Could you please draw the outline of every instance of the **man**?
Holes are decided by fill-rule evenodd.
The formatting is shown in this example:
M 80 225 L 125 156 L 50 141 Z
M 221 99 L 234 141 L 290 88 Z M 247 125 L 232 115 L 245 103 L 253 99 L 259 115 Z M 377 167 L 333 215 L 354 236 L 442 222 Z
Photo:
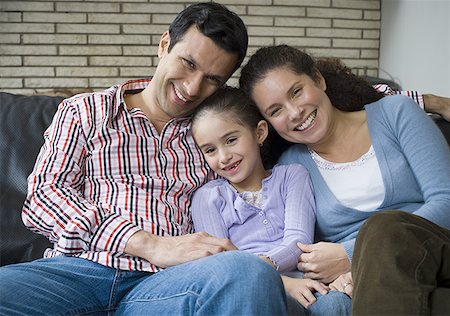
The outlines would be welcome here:
M 192 225 L 188 211 L 192 193 L 210 178 L 211 173 L 191 136 L 189 114 L 231 76 L 245 57 L 247 46 L 247 33 L 242 20 L 223 6 L 215 3 L 200 3 L 188 7 L 178 15 L 161 38 L 158 53 L 160 61 L 152 79 L 134 80 L 98 93 L 79 95 L 63 101 L 45 135 L 45 141 L 29 180 L 28 194 L 23 210 L 23 221 L 29 228 L 47 236 L 55 248 L 46 252 L 45 259 L 0 268 L 0 314 L 121 314 L 132 315 L 151 314 L 155 315 L 208 314 L 282 314 L 286 312 L 284 290 L 277 272 L 255 256 L 238 252 L 232 242 L 202 233 L 192 234 Z

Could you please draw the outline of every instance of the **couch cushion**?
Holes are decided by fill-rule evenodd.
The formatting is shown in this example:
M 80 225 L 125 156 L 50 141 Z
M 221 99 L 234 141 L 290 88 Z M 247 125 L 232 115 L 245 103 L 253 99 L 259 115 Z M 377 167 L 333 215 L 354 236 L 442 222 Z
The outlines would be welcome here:
M 23 224 L 21 218 L 22 205 L 26 196 L 27 184 L 27 178 L 33 168 L 39 150 L 43 143 L 43 132 L 50 123 L 58 105 L 63 97 L 13 95 L 8 93 L 0 92 L 0 190 L 0 265 L 5 265 L 10 263 L 27 261 L 41 257 L 45 248 L 50 247 L 47 239 L 28 230 Z
M 441 117 L 438 115 L 432 115 L 432 117 L 440 129 L 447 141 L 450 147 L 450 122 L 446 121 Z

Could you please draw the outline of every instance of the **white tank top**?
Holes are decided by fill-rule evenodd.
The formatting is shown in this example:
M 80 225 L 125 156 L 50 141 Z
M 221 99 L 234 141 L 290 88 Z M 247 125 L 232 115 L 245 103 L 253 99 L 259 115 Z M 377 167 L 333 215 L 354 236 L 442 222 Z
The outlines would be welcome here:
M 362 211 L 373 211 L 379 207 L 384 199 L 385 193 L 385 189 L 378 161 L 375 154 L 373 147 L 371 146 L 368 152 L 355 161 L 344 163 L 336 163 L 328 161 L 319 156 L 317 153 L 310 149 L 310 153 L 326 183 L 331 191 L 340 203 L 347 207 L 353 208 Z

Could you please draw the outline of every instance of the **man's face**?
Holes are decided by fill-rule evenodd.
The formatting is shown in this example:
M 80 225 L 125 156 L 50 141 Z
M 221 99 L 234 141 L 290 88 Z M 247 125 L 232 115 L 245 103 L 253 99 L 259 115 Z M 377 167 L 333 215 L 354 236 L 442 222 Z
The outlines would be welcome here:
M 160 61 L 152 81 L 152 87 L 153 103 L 158 107 L 162 114 L 168 120 L 174 117 L 179 117 L 184 116 L 190 113 L 206 98 L 215 92 L 217 88 L 225 83 L 232 74 L 234 68 L 237 60 L 236 54 L 230 53 L 216 45 L 212 40 L 201 33 L 195 25 L 190 27 L 181 40 L 173 46 L 169 53 L 168 50 L 170 39 L 168 32 L 164 33 L 161 38 L 159 52 Z

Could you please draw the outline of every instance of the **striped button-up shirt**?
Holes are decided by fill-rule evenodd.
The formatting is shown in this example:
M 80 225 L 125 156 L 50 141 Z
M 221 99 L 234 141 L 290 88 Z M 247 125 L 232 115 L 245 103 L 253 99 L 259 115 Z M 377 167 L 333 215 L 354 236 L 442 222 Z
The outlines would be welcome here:
M 423 94 L 417 91 L 406 90 L 404 91 L 396 90 L 392 89 L 389 85 L 385 84 L 374 84 L 373 86 L 375 90 L 385 95 L 395 95 L 399 94 L 407 96 L 411 98 L 423 109 L 425 108 L 424 102 L 423 99 Z
M 22 213 L 23 220 L 27 227 L 46 236 L 54 244 L 54 248 L 46 251 L 45 256 L 50 257 L 63 254 L 85 258 L 120 270 L 159 271 L 158 267 L 141 258 L 129 256 L 123 253 L 126 243 L 133 234 L 141 229 L 160 236 L 172 236 L 191 233 L 193 229 L 191 218 L 188 212 L 192 193 L 210 178 L 212 174 L 191 135 L 189 118 L 171 119 L 159 134 L 141 110 L 136 108 L 128 110 L 124 103 L 124 94 L 131 90 L 143 90 L 150 80 L 135 80 L 102 92 L 78 95 L 62 101 L 51 125 L 44 134 L 45 142 L 40 152 L 32 174 L 28 177 L 28 193 Z

